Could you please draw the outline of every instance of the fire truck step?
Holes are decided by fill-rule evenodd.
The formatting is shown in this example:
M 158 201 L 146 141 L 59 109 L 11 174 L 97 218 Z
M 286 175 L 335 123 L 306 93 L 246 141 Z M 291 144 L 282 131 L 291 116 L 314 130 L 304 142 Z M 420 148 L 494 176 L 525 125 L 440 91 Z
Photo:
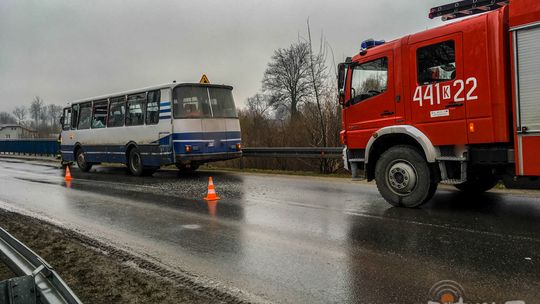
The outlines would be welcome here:
M 448 179 L 444 180 L 441 180 L 440 184 L 455 185 L 460 184 L 465 182 L 464 180 L 458 179 Z
M 467 161 L 467 158 L 463 157 L 451 156 L 439 156 L 441 157 L 436 157 L 436 160 L 439 161 L 456 161 L 463 162 Z

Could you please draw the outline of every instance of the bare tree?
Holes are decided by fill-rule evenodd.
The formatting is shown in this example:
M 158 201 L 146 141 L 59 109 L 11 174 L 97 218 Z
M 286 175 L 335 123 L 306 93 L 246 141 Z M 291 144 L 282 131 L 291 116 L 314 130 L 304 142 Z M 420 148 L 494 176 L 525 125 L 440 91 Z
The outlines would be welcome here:
M 54 104 L 49 104 L 47 107 L 47 116 L 49 120 L 50 118 L 50 125 L 53 130 L 58 128 L 59 126 L 59 121 L 62 114 L 62 107 Z
M 7 112 L 0 112 L 0 124 L 15 124 L 16 122 L 16 120 L 14 116 Z
M 310 70 L 309 81 L 311 84 L 317 107 L 318 113 L 317 119 L 319 122 L 322 140 L 322 146 L 326 147 L 328 145 L 326 124 L 323 115 L 323 111 L 321 103 L 321 96 L 324 92 L 326 83 L 328 79 L 328 75 L 326 63 L 326 53 L 325 46 L 323 43 L 323 38 L 321 35 L 321 41 L 319 50 L 317 54 L 313 54 L 313 47 L 310 27 L 308 18 L 307 23 L 309 51 L 309 72 Z
M 276 108 L 282 107 L 286 107 L 290 113 L 292 119 L 298 115 L 298 107 L 310 94 L 310 84 L 308 80 L 309 74 L 309 66 L 308 62 L 309 52 L 309 46 L 305 41 L 291 44 L 287 49 L 279 49 L 275 51 L 265 71 L 262 83 L 264 92 L 269 94 L 270 98 L 270 104 Z
M 48 115 L 47 106 L 48 105 L 44 104 L 43 105 L 40 112 L 40 116 L 41 124 L 40 124 L 44 130 L 47 127 L 48 123 Z
M 30 106 L 29 113 L 30 111 L 31 118 L 34 120 L 35 126 L 33 127 L 38 128 L 39 126 L 39 120 L 42 118 L 44 103 L 43 99 L 38 96 L 35 96 Z
M 26 119 L 27 112 L 27 108 L 24 106 L 17 106 L 12 112 L 14 116 L 15 116 L 17 120 L 19 125 Z
M 255 117 L 265 117 L 269 109 L 269 103 L 268 96 L 265 95 L 260 93 L 258 93 L 253 96 L 248 98 L 247 101 L 247 108 L 250 113 L 254 114 Z

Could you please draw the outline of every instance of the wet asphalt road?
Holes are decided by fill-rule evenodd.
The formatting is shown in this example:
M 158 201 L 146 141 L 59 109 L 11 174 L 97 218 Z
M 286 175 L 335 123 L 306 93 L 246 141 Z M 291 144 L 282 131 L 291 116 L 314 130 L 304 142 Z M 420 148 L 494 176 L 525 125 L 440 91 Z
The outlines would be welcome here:
M 527 303 L 539 303 L 540 288 L 540 199 L 524 195 L 492 193 L 477 197 L 466 197 L 454 190 L 439 190 L 432 202 L 416 210 L 392 208 L 379 197 L 376 186 L 341 179 L 215 172 L 180 174 L 175 171 L 158 172 L 154 177 L 139 178 L 128 176 L 123 168 L 95 168 L 89 174 L 73 169 L 74 181 L 68 187 L 63 180 L 61 169 L 50 165 L 0 159 L 0 207 L 32 214 L 129 250 L 134 253 L 200 277 L 203 282 L 242 292 L 252 300 L 286 303 L 427 303 L 431 286 L 441 280 L 455 280 L 463 286 L 467 303 L 475 301 L 503 303 L 507 300 L 523 300 Z M 213 176 L 217 191 L 223 200 L 209 204 L 203 200 L 209 175 Z

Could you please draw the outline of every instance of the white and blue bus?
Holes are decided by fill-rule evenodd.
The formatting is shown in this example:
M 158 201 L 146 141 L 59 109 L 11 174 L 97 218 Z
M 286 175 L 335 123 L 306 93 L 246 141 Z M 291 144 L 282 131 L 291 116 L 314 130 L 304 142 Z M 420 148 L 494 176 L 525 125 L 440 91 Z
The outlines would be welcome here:
M 63 110 L 61 139 L 61 155 L 64 163 L 76 162 L 82 171 L 89 171 L 94 164 L 107 163 L 125 163 L 133 175 L 151 174 L 164 165 L 175 164 L 181 170 L 195 170 L 203 163 L 237 158 L 241 156 L 241 134 L 231 86 L 193 83 L 168 84 L 80 100 L 74 102 Z

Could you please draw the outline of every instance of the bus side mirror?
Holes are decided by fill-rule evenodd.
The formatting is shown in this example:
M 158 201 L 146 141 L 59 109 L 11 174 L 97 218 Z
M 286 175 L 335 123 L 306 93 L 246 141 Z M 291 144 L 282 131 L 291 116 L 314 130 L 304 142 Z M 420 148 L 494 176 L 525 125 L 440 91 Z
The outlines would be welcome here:
M 63 126 L 65 121 L 65 117 L 63 116 L 61 117 L 60 118 L 60 125 Z

